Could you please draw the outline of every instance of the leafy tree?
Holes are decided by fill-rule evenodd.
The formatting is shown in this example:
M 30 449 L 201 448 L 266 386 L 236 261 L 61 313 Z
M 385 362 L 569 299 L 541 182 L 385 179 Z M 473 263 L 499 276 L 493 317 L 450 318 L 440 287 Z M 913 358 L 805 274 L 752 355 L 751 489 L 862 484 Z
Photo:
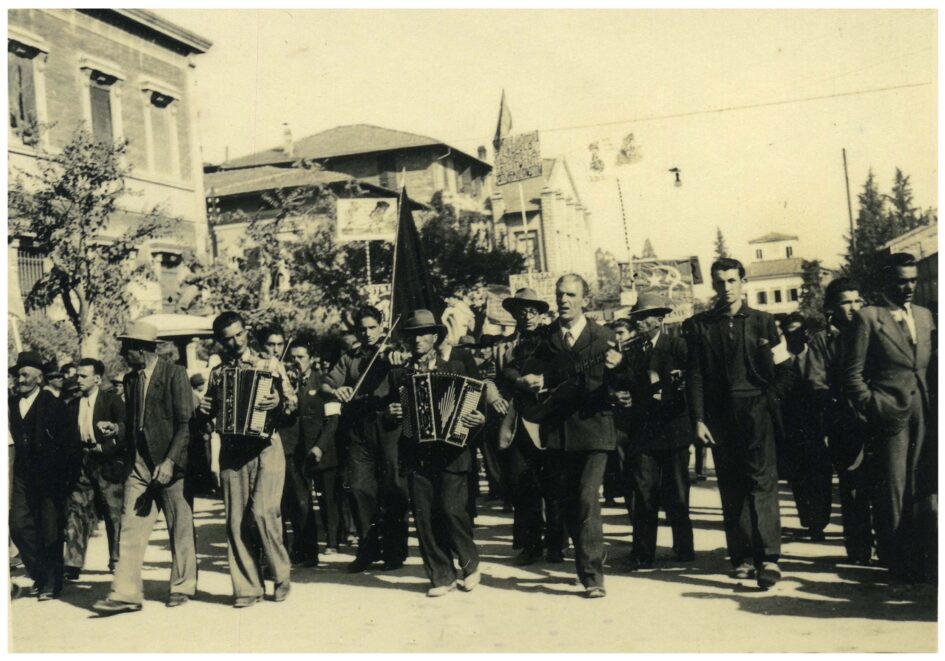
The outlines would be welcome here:
M 714 255 L 715 259 L 719 259 L 726 258 L 730 256 L 724 237 L 719 226 L 717 228 L 717 234 L 715 242 L 715 250 Z
M 621 290 L 620 283 L 620 270 L 618 261 L 613 254 L 599 247 L 595 252 L 596 269 L 598 278 L 598 285 L 595 300 L 602 301 L 615 300 L 619 299 Z
M 35 169 L 19 171 L 9 191 L 10 237 L 30 237 L 43 248 L 51 268 L 34 285 L 24 301 L 29 311 L 60 303 L 76 334 L 77 349 L 85 356 L 99 355 L 98 337 L 104 330 L 119 328 L 130 303 L 128 284 L 148 278 L 147 268 L 134 263 L 134 256 L 141 243 L 163 234 L 171 225 L 157 206 L 134 220 L 123 233 L 114 238 L 109 232 L 115 230 L 114 218 L 121 200 L 132 194 L 126 189 L 125 178 L 132 168 L 126 163 L 127 140 L 112 144 L 94 140 L 87 130 L 79 127 L 60 153 L 46 154 L 37 160 Z
M 849 237 L 845 263 L 842 268 L 844 274 L 859 283 L 864 294 L 868 296 L 879 291 L 882 287 L 881 274 L 881 262 L 882 246 L 897 235 L 895 227 L 886 211 L 884 200 L 877 187 L 874 174 L 870 171 L 862 192 L 858 195 L 859 207 L 853 238 Z
M 824 297 L 824 291 L 821 278 L 822 265 L 820 260 L 802 260 L 802 283 L 799 310 L 816 331 L 823 327 L 824 319 L 823 313 Z
M 922 224 L 923 218 L 917 215 L 918 209 L 912 206 L 913 202 L 913 195 L 909 177 L 903 174 L 902 169 L 896 168 L 892 194 L 884 197 L 891 205 L 887 216 L 889 222 L 892 226 L 896 236 L 903 234 Z
M 641 258 L 645 259 L 649 259 L 656 258 L 657 256 L 653 248 L 649 238 L 648 237 L 645 241 Z

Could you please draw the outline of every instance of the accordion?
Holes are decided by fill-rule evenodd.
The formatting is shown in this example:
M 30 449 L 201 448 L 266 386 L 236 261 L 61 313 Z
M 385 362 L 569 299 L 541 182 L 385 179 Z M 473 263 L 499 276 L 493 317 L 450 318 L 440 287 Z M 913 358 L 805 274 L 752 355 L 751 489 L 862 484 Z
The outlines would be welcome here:
M 464 376 L 441 372 L 425 372 L 408 375 L 400 391 L 403 412 L 403 434 L 420 442 L 440 441 L 459 447 L 464 447 L 470 435 L 470 428 L 462 423 L 462 417 L 478 408 L 485 385 L 483 381 Z
M 276 410 L 262 411 L 255 409 L 260 400 L 272 393 L 276 376 L 270 371 L 230 367 L 225 367 L 220 369 L 219 393 L 220 409 L 217 421 L 217 431 L 221 436 L 234 435 L 257 437 L 270 437 L 274 428 Z

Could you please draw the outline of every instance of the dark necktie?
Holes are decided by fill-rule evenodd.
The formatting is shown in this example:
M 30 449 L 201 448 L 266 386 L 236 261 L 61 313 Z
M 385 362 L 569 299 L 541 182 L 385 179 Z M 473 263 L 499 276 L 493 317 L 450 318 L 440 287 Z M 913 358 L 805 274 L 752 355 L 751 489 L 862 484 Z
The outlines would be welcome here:
M 143 429 L 143 425 L 145 410 L 145 406 L 147 387 L 147 373 L 142 369 L 139 373 L 136 402 L 136 407 L 137 419 L 136 428 L 139 430 Z

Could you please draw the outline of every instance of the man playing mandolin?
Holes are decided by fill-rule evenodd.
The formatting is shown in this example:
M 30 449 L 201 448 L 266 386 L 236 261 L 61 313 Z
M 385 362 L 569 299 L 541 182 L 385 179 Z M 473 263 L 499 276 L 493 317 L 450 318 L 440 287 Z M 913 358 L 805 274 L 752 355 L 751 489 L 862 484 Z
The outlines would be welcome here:
M 617 351 L 614 332 L 610 329 L 588 321 L 583 312 L 588 302 L 589 286 L 579 274 L 566 274 L 556 282 L 556 300 L 559 316 L 525 367 L 521 382 L 537 394 L 547 390 L 550 394 L 534 412 L 522 411 L 524 417 L 539 421 L 539 434 L 552 468 L 556 497 L 564 517 L 568 531 L 574 542 L 576 571 L 589 599 L 604 597 L 603 574 L 604 557 L 601 512 L 598 494 L 602 484 L 608 453 L 617 447 L 610 388 L 614 370 L 623 362 L 623 355 Z

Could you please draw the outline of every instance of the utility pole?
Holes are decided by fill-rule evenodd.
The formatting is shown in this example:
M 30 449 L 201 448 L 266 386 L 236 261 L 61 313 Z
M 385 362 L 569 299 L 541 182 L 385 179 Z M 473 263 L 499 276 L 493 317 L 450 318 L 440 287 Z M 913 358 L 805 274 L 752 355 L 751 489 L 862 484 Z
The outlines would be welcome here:
M 850 232 L 851 242 L 852 254 L 856 255 L 856 243 L 854 223 L 852 213 L 852 209 L 850 188 L 845 147 L 842 151 L 847 201 Z

